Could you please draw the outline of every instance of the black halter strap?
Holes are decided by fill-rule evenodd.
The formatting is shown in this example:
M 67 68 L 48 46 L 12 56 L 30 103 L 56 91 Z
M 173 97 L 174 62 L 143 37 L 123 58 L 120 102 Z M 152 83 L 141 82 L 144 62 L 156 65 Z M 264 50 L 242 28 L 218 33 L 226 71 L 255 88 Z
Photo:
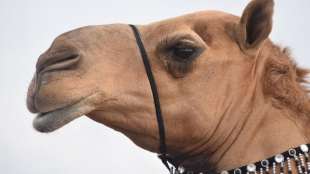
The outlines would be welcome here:
M 168 162 L 166 147 L 165 136 L 165 128 L 163 119 L 161 111 L 160 102 L 156 84 L 152 71 L 148 58 L 148 56 L 142 41 L 141 38 L 140 34 L 136 26 L 132 25 L 128 25 L 132 28 L 138 46 L 140 51 L 141 56 L 143 60 L 144 65 L 146 72 L 150 85 L 152 91 L 153 99 L 155 107 L 157 121 L 160 141 L 159 150 L 160 154 L 158 156 L 162 161 L 165 166 L 170 170 L 170 168 Z

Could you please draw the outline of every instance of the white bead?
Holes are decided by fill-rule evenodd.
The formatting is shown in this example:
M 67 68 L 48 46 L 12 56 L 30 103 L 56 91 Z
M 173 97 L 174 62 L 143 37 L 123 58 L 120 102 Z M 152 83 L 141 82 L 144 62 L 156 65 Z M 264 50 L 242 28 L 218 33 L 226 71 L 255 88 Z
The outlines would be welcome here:
M 310 162 L 307 162 L 307 168 L 309 172 L 310 169 Z
M 300 147 L 300 148 L 303 152 L 307 153 L 309 150 L 308 146 L 306 144 L 302 144 Z
M 275 156 L 275 161 L 278 163 L 280 163 L 284 161 L 284 156 L 281 154 L 279 154 Z
M 256 167 L 255 164 L 251 164 L 247 165 L 247 171 L 250 172 L 255 172 L 256 171 Z
M 273 166 L 272 173 L 275 174 L 276 172 L 276 163 L 273 162 Z
M 185 170 L 183 166 L 179 166 L 178 168 L 178 172 L 181 174 L 182 174 L 186 171 Z
M 263 174 L 263 168 L 260 168 L 260 174 Z
M 291 171 L 292 170 L 290 158 L 287 158 L 288 170 Z
M 229 174 L 228 171 L 222 171 L 221 174 Z

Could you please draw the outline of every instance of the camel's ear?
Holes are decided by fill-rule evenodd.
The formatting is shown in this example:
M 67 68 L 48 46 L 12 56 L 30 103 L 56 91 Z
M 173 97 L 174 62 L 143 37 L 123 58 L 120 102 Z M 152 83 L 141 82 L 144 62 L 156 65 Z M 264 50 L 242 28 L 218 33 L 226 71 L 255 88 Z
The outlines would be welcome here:
M 274 2 L 273 0 L 252 0 L 245 9 L 242 16 L 237 28 L 237 37 L 240 47 L 244 50 L 255 49 L 255 50 L 259 48 L 262 43 L 267 39 L 272 29 L 272 21 Z

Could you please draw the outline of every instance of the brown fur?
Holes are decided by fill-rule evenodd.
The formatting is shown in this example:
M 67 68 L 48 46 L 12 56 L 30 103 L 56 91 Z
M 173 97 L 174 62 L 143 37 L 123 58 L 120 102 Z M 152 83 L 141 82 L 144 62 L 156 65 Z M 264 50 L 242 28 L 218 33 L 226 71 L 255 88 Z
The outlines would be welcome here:
M 138 27 L 152 67 L 158 89 L 166 131 L 166 138 L 169 157 L 175 159 L 177 163 L 195 171 L 202 170 L 219 170 L 237 167 L 263 159 L 303 143 L 309 143 L 310 134 L 308 129 L 310 108 L 308 92 L 305 86 L 308 70 L 300 68 L 295 64 L 287 49 L 282 49 L 274 44 L 268 38 L 272 28 L 273 0 L 252 0 L 245 9 L 241 17 L 217 11 L 203 11 Z M 113 25 L 90 26 L 77 29 L 66 33 L 56 38 L 50 49 L 41 55 L 38 61 L 37 70 L 29 87 L 27 102 L 30 111 L 39 114 L 34 120 L 34 127 L 41 132 L 51 132 L 83 115 L 123 133 L 139 146 L 153 152 L 158 152 L 159 137 L 152 95 L 138 48 L 132 31 L 128 25 L 115 24 Z M 194 54 L 187 54 L 190 49 Z
M 308 94 L 309 90 L 305 86 L 308 82 L 306 78 L 310 70 L 298 67 L 291 55 L 289 48 L 283 48 L 283 49 L 276 45 L 272 45 L 271 49 L 268 50 L 270 53 L 267 60 L 263 79 L 264 89 L 265 94 L 273 98 L 274 105 L 280 108 L 289 108 L 296 113 L 293 115 L 298 115 L 302 120 L 306 121 L 304 125 L 309 125 L 310 117 L 309 118 L 310 110 L 310 103 Z M 309 134 L 307 131 L 308 138 L 310 138 Z

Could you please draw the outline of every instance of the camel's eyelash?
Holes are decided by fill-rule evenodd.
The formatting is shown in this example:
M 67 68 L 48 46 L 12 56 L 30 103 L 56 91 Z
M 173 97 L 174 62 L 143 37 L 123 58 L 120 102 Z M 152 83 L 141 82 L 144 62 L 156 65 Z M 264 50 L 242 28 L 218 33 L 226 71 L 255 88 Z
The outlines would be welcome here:
M 189 43 L 191 42 L 193 46 L 195 42 L 195 40 L 194 42 L 192 38 L 189 34 L 187 35 L 175 35 L 166 37 L 159 42 L 159 49 L 162 49 L 171 47 L 176 44 L 180 42 L 181 41 L 188 41 Z

